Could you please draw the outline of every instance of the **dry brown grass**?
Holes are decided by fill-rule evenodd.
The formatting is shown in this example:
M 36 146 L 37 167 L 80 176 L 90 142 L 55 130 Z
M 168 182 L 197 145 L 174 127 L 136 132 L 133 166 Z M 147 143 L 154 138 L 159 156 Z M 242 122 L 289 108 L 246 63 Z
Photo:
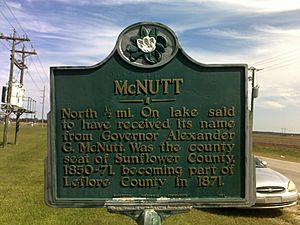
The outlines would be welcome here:
M 287 148 L 292 148 L 299 149 L 300 151 L 300 135 L 296 134 L 288 134 L 268 133 L 254 133 L 253 139 L 254 143 L 255 144 L 267 146 L 273 146 Z
M 253 146 L 254 154 L 269 157 L 280 159 L 297 162 L 300 162 L 300 135 L 298 134 L 291 134 L 269 133 L 265 133 L 255 132 L 253 136 Z

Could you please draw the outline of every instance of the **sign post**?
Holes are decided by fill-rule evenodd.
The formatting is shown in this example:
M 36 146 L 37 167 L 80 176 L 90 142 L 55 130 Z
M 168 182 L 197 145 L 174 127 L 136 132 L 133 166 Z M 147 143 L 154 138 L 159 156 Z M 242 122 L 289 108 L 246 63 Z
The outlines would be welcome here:
M 249 139 L 249 124 L 247 86 L 247 65 L 242 64 L 218 65 L 207 65 L 197 62 L 189 57 L 180 46 L 174 32 L 163 24 L 142 22 L 130 26 L 121 33 L 113 51 L 103 62 L 91 67 L 51 67 L 51 106 L 49 136 L 49 149 L 46 161 L 45 198 L 47 205 L 55 207 L 106 207 L 110 212 L 124 213 L 133 217 L 141 224 L 160 224 L 161 218 L 172 213 L 187 211 L 192 208 L 225 207 L 245 207 L 254 204 L 255 198 L 254 168 Z

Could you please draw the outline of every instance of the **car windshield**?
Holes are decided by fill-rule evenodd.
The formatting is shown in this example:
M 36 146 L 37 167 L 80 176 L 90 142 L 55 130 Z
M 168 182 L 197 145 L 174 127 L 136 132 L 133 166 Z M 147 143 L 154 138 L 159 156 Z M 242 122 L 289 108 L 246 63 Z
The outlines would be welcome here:
M 262 162 L 260 159 L 256 158 L 255 160 L 256 164 L 256 168 L 266 168 L 266 167 Z

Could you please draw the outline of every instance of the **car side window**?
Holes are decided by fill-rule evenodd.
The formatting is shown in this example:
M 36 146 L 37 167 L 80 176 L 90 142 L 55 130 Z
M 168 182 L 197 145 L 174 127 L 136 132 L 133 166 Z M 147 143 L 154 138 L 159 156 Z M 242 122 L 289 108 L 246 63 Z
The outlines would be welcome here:
M 257 158 L 255 160 L 256 164 L 256 168 L 266 168 L 266 167 L 262 162 L 262 161 Z

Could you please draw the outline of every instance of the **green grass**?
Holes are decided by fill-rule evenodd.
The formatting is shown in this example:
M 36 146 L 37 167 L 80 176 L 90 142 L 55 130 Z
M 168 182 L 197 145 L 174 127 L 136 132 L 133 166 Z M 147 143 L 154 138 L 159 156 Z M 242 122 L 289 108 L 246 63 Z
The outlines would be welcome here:
M 255 133 L 253 137 L 254 142 L 253 147 L 253 151 L 255 155 L 256 155 L 273 158 L 283 160 L 291 161 L 300 163 L 300 135 L 287 135 L 267 133 Z
M 20 131 L 19 140 L 19 145 L 14 145 L 10 143 L 14 140 L 13 133 L 14 131 L 10 129 L 8 146 L 4 149 L 0 147 L 0 225 L 77 225 L 83 224 L 87 225 L 122 224 L 136 224 L 134 220 L 126 216 L 108 213 L 106 209 L 50 208 L 44 204 L 44 162 L 47 152 L 47 133 L 46 128 L 23 126 Z M 165 225 L 172 225 L 217 224 L 244 225 L 258 224 L 262 225 L 283 224 L 300 224 L 295 215 L 299 217 L 300 208 L 298 203 L 298 206 L 294 207 L 295 212 L 291 212 L 287 209 L 281 210 L 249 210 L 227 209 L 212 209 L 198 210 L 194 209 L 187 213 L 175 215 L 167 218 L 163 223 Z M 1 126 L 0 135 L 1 141 L 3 128 Z
M 300 151 L 299 149 L 289 148 L 268 147 L 266 146 L 254 145 L 253 147 L 253 151 L 255 155 L 257 155 L 271 158 L 283 160 L 300 163 Z

